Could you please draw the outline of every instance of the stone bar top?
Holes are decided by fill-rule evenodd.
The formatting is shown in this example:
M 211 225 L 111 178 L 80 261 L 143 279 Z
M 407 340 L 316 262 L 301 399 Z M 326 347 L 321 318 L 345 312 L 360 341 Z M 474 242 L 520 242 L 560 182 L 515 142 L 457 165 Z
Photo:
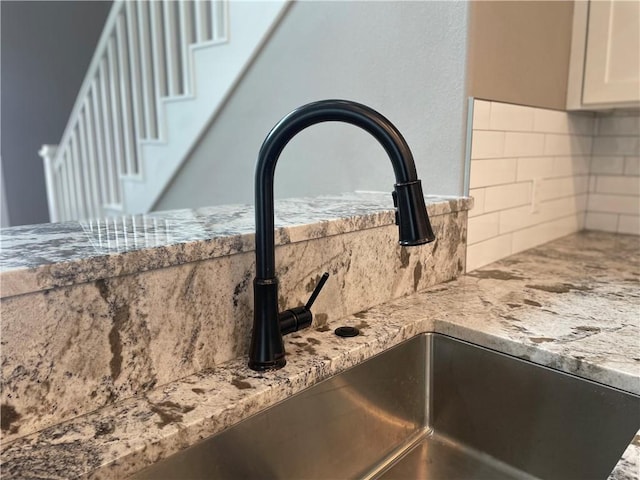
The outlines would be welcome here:
M 2 445 L 2 472 L 5 479 L 122 478 L 216 433 L 265 408 L 420 333 L 437 332 L 640 395 L 640 269 L 638 237 L 595 232 L 575 234 L 513 256 L 459 278 L 327 324 L 284 337 L 289 361 L 284 369 L 260 374 L 247 369 L 245 357 L 232 360 L 209 371 L 203 371 L 86 415 Z M 635 436 L 609 479 L 615 480 L 640 478 L 640 436 Z M 332 330 L 341 325 L 356 325 L 363 334 L 347 339 L 335 336 Z
M 224 205 L 194 209 L 187 209 L 93 220 L 23 226 L 0 229 L 0 298 L 162 268 L 254 250 L 254 208 L 249 205 Z M 275 208 L 276 246 L 393 224 L 395 220 L 391 192 L 356 192 L 347 194 L 277 200 Z M 469 209 L 472 200 L 466 197 L 425 196 L 430 215 L 435 216 Z

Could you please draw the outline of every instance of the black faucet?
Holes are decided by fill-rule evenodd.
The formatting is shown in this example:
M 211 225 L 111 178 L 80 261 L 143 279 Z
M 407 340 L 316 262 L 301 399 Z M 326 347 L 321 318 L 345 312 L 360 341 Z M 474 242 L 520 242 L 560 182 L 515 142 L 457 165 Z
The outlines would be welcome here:
M 413 246 L 430 242 L 435 239 L 426 210 L 421 183 L 418 179 L 412 154 L 404 138 L 391 122 L 374 110 L 364 105 L 344 100 L 325 100 L 304 105 L 284 117 L 269 133 L 260 149 L 255 175 L 255 204 L 256 226 L 255 246 L 256 260 L 256 276 L 254 280 L 254 320 L 249 365 L 251 369 L 261 371 L 282 368 L 286 362 L 282 335 L 310 325 L 312 318 L 310 307 L 329 274 L 324 275 L 307 305 L 278 313 L 278 283 L 275 272 L 274 220 L 274 202 L 273 191 L 275 167 L 282 150 L 295 135 L 309 126 L 326 121 L 340 121 L 360 127 L 374 136 L 384 148 L 391 160 L 396 178 L 393 200 L 396 208 L 396 223 L 399 227 L 399 243 L 404 246 Z

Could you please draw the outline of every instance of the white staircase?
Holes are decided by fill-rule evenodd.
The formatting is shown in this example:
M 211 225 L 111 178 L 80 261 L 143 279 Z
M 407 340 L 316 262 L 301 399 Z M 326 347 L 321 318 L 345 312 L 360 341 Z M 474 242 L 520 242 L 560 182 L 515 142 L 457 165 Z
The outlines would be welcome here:
M 40 151 L 44 161 L 50 218 L 52 222 L 148 212 L 162 193 L 201 135 L 214 118 L 239 79 L 286 10 L 288 0 L 259 1 L 225 0 L 115 0 L 70 118 L 59 145 L 44 145 Z

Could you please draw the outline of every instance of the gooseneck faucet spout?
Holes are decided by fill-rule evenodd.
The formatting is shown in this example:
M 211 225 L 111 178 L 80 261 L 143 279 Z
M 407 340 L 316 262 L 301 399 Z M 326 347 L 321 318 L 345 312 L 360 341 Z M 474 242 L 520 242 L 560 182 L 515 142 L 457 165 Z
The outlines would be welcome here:
M 299 322 L 308 327 L 312 317 L 309 308 L 300 307 L 278 314 L 278 283 L 275 272 L 274 207 L 273 185 L 276 163 L 283 149 L 294 136 L 307 127 L 318 123 L 330 121 L 344 122 L 360 127 L 374 136 L 387 152 L 392 163 L 396 179 L 393 197 L 401 245 L 411 246 L 427 243 L 435 239 L 427 213 L 420 180 L 418 179 L 412 154 L 404 138 L 391 122 L 374 110 L 364 105 L 344 100 L 326 100 L 308 104 L 297 109 L 286 116 L 271 130 L 260 149 L 255 175 L 256 255 L 256 276 L 254 280 L 254 321 L 250 351 L 249 368 L 260 371 L 282 368 L 286 363 L 282 332 L 283 326 L 294 323 L 296 327 L 287 331 L 297 330 Z

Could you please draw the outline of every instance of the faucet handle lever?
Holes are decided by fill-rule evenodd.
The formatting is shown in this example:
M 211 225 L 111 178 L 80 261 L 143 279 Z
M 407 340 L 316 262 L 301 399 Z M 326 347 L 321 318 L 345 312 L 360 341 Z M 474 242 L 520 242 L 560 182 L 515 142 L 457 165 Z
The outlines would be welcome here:
M 329 272 L 325 272 L 320 279 L 304 308 L 310 310 L 317 297 L 324 286 L 329 276 Z
M 309 327 L 312 323 L 313 315 L 310 309 L 327 280 L 329 276 L 329 272 L 325 272 L 320 279 L 306 305 L 297 307 L 280 312 L 278 316 L 281 334 L 284 335 L 290 333 Z

